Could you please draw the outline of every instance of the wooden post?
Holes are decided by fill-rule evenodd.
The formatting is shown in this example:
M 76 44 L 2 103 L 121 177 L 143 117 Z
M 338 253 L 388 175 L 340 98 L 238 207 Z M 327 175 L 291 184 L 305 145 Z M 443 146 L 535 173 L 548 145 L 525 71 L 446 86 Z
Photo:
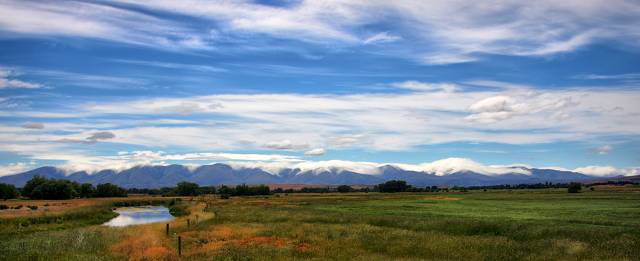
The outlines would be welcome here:
M 168 237 L 169 233 L 169 223 L 167 223 L 166 226 L 166 234 Z
M 189 228 L 190 224 L 190 219 L 187 219 L 187 225 Z
M 178 236 L 178 253 L 180 257 L 181 255 L 181 251 L 182 253 L 181 249 L 182 247 L 181 236 Z

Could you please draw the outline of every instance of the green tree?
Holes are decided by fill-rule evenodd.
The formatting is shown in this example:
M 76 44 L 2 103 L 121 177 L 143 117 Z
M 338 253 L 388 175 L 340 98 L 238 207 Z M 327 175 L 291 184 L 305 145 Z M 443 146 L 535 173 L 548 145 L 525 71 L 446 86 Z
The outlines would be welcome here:
M 22 195 L 26 196 L 27 197 L 32 198 L 32 193 L 34 189 L 40 185 L 45 183 L 48 180 L 45 178 L 37 175 L 33 177 L 28 181 L 26 183 L 22 190 Z
M 199 188 L 198 184 L 184 181 L 179 183 L 178 183 L 176 188 L 175 190 L 175 194 L 181 196 L 195 196 L 199 194 Z
M 46 180 L 45 182 L 35 187 L 31 192 L 30 199 L 51 199 L 55 200 L 70 199 L 78 195 L 74 188 L 74 184 L 72 182 L 65 180 Z
M 580 192 L 582 188 L 582 184 L 580 183 L 575 182 L 571 182 L 568 186 L 568 193 L 578 193 Z
M 242 185 L 238 185 L 235 187 L 235 191 L 234 195 L 248 195 L 252 194 L 250 192 L 249 186 L 248 186 L 245 184 L 240 184 Z
M 84 183 L 80 185 L 79 186 L 78 191 L 79 197 L 87 198 L 92 197 L 93 197 L 96 191 L 92 184 L 88 183 Z
M 116 185 L 109 183 L 103 183 L 105 184 L 100 184 L 96 186 L 96 191 L 95 196 L 98 197 L 126 197 L 128 192 L 124 189 Z
M 0 198 L 4 200 L 16 198 L 19 196 L 19 193 L 15 186 L 11 184 L 0 183 Z
M 337 187 L 337 191 L 341 193 L 345 193 L 353 191 L 353 188 L 347 185 L 341 185 Z
M 407 185 L 406 181 L 400 180 L 391 180 L 384 183 L 377 185 L 377 189 L 381 192 L 391 193 L 396 192 L 402 192 L 407 190 L 412 186 L 408 185 Z

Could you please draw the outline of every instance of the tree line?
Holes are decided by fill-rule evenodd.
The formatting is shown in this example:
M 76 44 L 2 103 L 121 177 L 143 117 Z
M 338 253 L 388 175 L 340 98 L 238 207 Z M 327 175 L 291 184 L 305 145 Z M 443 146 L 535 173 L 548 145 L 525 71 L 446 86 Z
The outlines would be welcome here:
M 143 189 L 133 188 L 128 190 L 129 193 L 134 194 L 143 194 L 167 196 L 196 196 L 206 194 L 219 194 L 225 196 L 245 196 L 266 195 L 270 195 L 272 192 L 268 186 L 264 185 L 251 185 L 242 184 L 234 186 L 221 185 L 216 187 L 214 186 L 199 186 L 198 184 L 184 181 L 179 183 L 174 187 L 167 187 L 152 189 L 147 188 Z
M 81 184 L 76 182 L 60 179 L 49 179 L 39 176 L 35 176 L 28 181 L 23 188 L 19 189 L 10 184 L 0 183 L 0 197 L 5 200 L 15 198 L 22 196 L 31 199 L 47 199 L 56 200 L 76 198 L 109 197 L 127 197 L 127 190 L 110 183 L 98 184 L 95 188 L 92 184 L 86 183 Z
M 174 187 L 166 187 L 153 189 L 143 188 L 145 189 L 131 188 L 126 190 L 116 185 L 108 183 L 100 184 L 95 187 L 88 183 L 81 184 L 66 180 L 48 179 L 35 175 L 22 189 L 17 189 L 13 185 L 0 183 L 0 198 L 5 200 L 22 196 L 32 199 L 59 199 L 105 197 L 125 197 L 129 194 L 142 194 L 168 196 L 196 196 L 206 194 L 218 194 L 223 197 L 236 196 L 245 196 L 268 195 L 275 193 L 323 193 L 338 192 L 342 193 L 355 192 L 380 192 L 385 193 L 408 192 L 448 192 L 452 191 L 465 192 L 469 190 L 506 189 L 533 189 L 556 188 L 567 188 L 570 193 L 581 192 L 582 184 L 574 182 L 568 183 L 545 183 L 527 184 L 460 187 L 456 186 L 450 188 L 437 186 L 415 187 L 402 180 L 390 180 L 372 187 L 353 188 L 347 185 L 342 185 L 335 187 L 305 187 L 298 189 L 285 189 L 279 188 L 272 190 L 266 185 L 260 185 L 252 186 L 244 184 L 233 186 L 222 185 L 218 186 L 199 186 L 198 184 L 184 181 L 179 183 Z

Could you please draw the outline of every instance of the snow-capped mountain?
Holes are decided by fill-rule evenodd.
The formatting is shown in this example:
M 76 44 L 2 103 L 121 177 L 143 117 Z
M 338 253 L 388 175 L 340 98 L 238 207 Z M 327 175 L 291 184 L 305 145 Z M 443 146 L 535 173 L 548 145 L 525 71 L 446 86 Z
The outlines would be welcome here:
M 181 165 L 153 166 L 138 166 L 120 171 L 106 170 L 90 173 L 83 171 L 69 173 L 55 167 L 42 167 L 15 175 L 0 177 L 0 183 L 9 183 L 21 187 L 30 179 L 37 175 L 49 178 L 66 179 L 82 183 L 89 183 L 96 184 L 109 182 L 127 188 L 154 188 L 172 186 L 181 181 L 188 181 L 203 185 L 238 184 L 325 184 L 329 185 L 348 184 L 372 185 L 395 179 L 404 180 L 415 186 L 449 185 L 468 186 L 510 184 L 520 184 L 550 182 L 591 181 L 599 178 L 576 172 L 551 169 L 541 169 L 518 166 L 493 167 L 499 171 L 488 171 L 481 168 L 463 168 L 449 167 L 439 169 L 433 166 L 426 166 L 420 169 L 409 169 L 399 165 L 383 165 L 358 170 L 344 167 L 319 167 L 315 166 L 300 168 L 282 168 L 276 169 L 233 165 L 218 163 L 210 165 L 204 165 L 194 168 Z

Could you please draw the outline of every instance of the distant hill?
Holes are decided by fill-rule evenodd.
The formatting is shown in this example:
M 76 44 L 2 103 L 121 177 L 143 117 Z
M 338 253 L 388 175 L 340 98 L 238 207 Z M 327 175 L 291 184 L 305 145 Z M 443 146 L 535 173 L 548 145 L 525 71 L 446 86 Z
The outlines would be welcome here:
M 83 171 L 79 172 L 69 173 L 54 167 L 43 167 L 15 175 L 0 177 L 0 183 L 9 183 L 21 187 L 30 179 L 37 175 L 49 178 L 66 179 L 82 183 L 111 183 L 128 188 L 154 188 L 172 186 L 181 181 L 187 181 L 196 183 L 200 185 L 241 184 L 312 184 L 333 185 L 348 184 L 371 185 L 394 179 L 404 180 L 415 186 L 476 186 L 510 184 L 528 184 L 549 182 L 560 183 L 575 181 L 588 182 L 602 179 L 575 172 L 546 169 L 525 169 L 531 174 L 522 174 L 523 167 L 514 167 L 514 172 L 498 175 L 487 175 L 466 170 L 442 175 L 431 173 L 406 170 L 396 166 L 387 165 L 379 167 L 377 174 L 364 174 L 338 168 L 321 168 L 313 170 L 289 169 L 281 169 L 275 174 L 259 168 L 235 168 L 226 164 L 217 164 L 200 166 L 195 169 L 180 165 L 156 166 L 139 166 L 120 171 L 104 170 L 91 174 Z

